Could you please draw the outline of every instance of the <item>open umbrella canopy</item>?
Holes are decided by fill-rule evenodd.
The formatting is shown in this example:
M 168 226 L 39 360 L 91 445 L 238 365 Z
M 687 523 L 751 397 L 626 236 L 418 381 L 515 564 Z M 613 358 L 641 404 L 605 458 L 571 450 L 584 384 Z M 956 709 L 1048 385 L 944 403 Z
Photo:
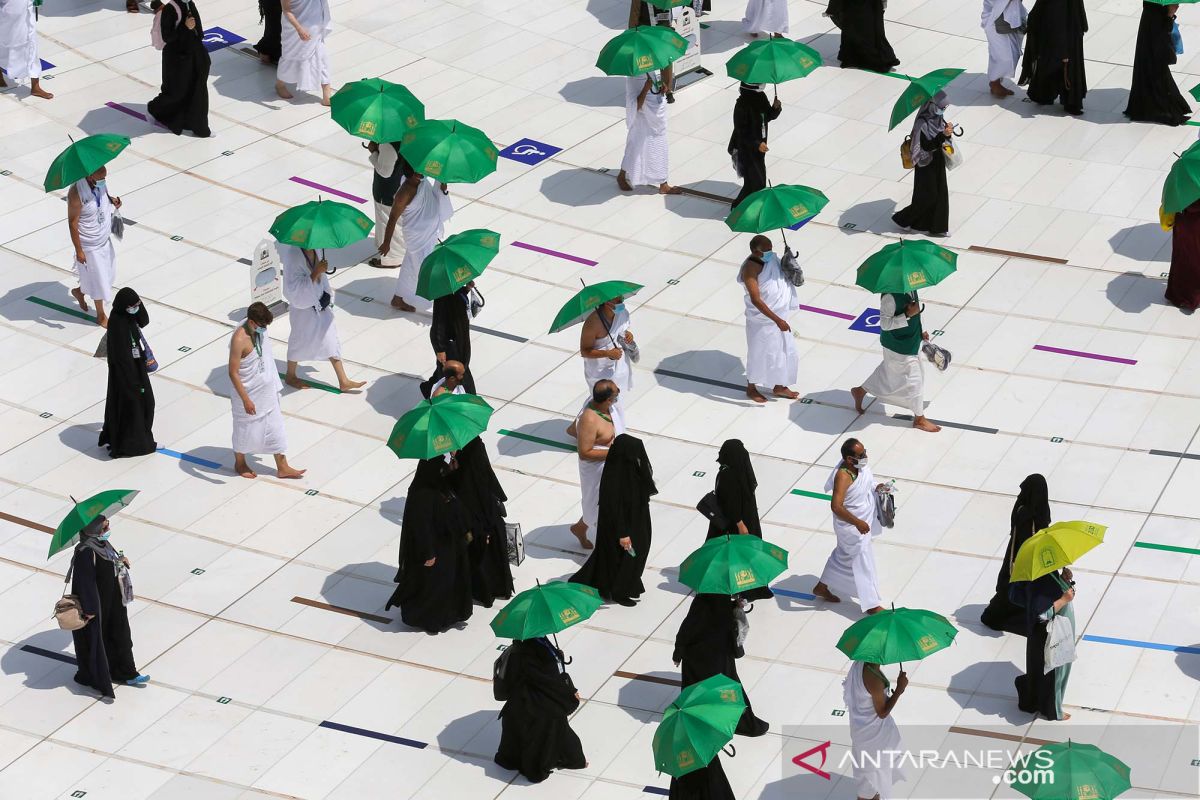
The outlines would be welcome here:
M 806 76 L 822 65 L 822 58 L 816 50 L 808 46 L 786 38 L 768 38 L 752 42 L 734 54 L 726 63 L 727 76 L 745 83 L 767 83 L 776 84 Z
M 490 624 L 493 631 L 497 636 L 519 640 L 537 638 L 559 632 L 590 617 L 604 603 L 597 589 L 583 584 L 556 581 L 546 584 L 541 584 L 519 593 L 500 610 Z
M 730 230 L 751 233 L 762 233 L 770 230 L 787 228 L 814 216 L 827 205 L 828 199 L 824 193 L 808 186 L 780 184 L 753 192 L 732 209 L 725 221 Z
M 894 105 L 891 114 L 888 130 L 892 130 L 903 120 L 933 98 L 934 95 L 956 77 L 965 71 L 959 68 L 943 68 L 928 73 L 918 78 L 910 78 L 910 82 Z
M 634 76 L 665 68 L 685 53 L 688 46 L 687 40 L 667 26 L 639 26 L 622 32 L 606 43 L 598 55 L 596 66 L 610 76 Z
M 843 634 L 836 645 L 850 660 L 883 664 L 920 660 L 952 643 L 958 631 L 945 617 L 934 612 L 921 609 L 896 608 L 877 612 L 854 623 Z
M 1065 743 L 1053 743 L 1045 745 L 1019 760 L 1010 771 L 1013 788 L 1034 800 L 1111 800 L 1131 788 L 1130 769 L 1125 763 L 1092 745 L 1073 742 L 1069 740 Z
M 1066 521 L 1056 523 L 1036 533 L 1023 543 L 1015 557 L 1010 580 L 1016 582 L 1031 581 L 1074 563 L 1080 557 L 1103 542 L 1107 527 L 1084 521 Z
M 679 581 L 699 593 L 731 595 L 766 586 L 787 568 L 787 551 L 756 536 L 750 535 L 723 535 L 708 540 L 684 560 L 680 568 Z
M 500 234 L 487 229 L 471 229 L 451 236 L 434 247 L 433 251 L 422 262 L 416 285 L 416 293 L 424 298 L 431 300 L 451 294 L 479 276 L 498 253 Z
M 46 192 L 64 188 L 90 175 L 113 159 L 131 143 L 127 137 L 114 134 L 95 134 L 73 142 L 53 160 L 46 174 L 43 185 Z
M 497 169 L 498 150 L 487 136 L 480 130 L 453 119 L 441 120 L 427 120 L 406 133 L 401 139 L 401 153 L 415 171 L 444 183 L 476 183 Z
M 550 333 L 558 332 L 585 319 L 591 312 L 604 303 L 618 297 L 629 297 L 634 295 L 644 286 L 630 282 L 613 280 L 585 286 L 561 307 L 549 329 Z
M 680 7 L 691 6 L 694 4 L 694 0 L 645 0 L 652 6 L 658 9 L 665 11 Z
M 425 400 L 403 415 L 395 424 L 386 445 L 400 458 L 429 459 L 458 450 L 485 431 L 493 409 L 483 398 L 470 394 L 443 394 L 429 400 Z
M 745 707 L 744 695 L 740 683 L 718 674 L 683 689 L 678 698 L 667 707 L 653 738 L 653 753 L 657 770 L 676 778 L 707 766 L 715 756 L 731 739 Z
M 334 121 L 351 134 L 378 143 L 400 141 L 404 135 L 426 119 L 424 106 L 405 86 L 377 78 L 369 78 L 345 84 L 331 99 L 331 114 Z
M 878 294 L 896 293 L 902 294 L 935 285 L 956 271 L 957 256 L 954 252 L 923 239 L 902 240 L 885 246 L 870 256 L 857 269 L 856 285 Z
M 285 210 L 274 221 L 268 232 L 280 243 L 307 249 L 334 249 L 343 247 L 366 238 L 373 227 L 373 221 L 360 211 L 347 204 L 319 199 Z
M 52 536 L 47 559 L 75 544 L 81 531 L 101 515 L 108 518 L 130 504 L 139 492 L 135 490 L 118 489 L 103 491 L 75 505 L 58 526 Z
M 1189 146 L 1173 163 L 1163 184 L 1162 197 L 1162 206 L 1166 213 L 1178 213 L 1200 199 L 1200 140 Z

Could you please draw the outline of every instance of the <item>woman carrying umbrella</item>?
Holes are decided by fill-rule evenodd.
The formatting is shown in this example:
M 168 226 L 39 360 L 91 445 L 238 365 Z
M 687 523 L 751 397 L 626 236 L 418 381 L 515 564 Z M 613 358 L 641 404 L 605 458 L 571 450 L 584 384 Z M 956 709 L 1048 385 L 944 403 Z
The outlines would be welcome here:
M 1025 584 L 1026 674 L 1017 677 L 1014 681 L 1018 696 L 1018 708 L 1029 713 L 1039 713 L 1048 720 L 1069 720 L 1071 715 L 1063 712 L 1062 703 L 1071 669 L 1069 662 L 1049 671 L 1045 670 L 1045 653 L 1049 623 L 1056 617 L 1062 616 L 1070 621 L 1072 632 L 1076 626 L 1072 605 L 1075 595 L 1071 569 L 1065 568 L 1042 576 Z
M 155 400 L 147 365 L 149 349 L 141 332 L 149 323 L 147 310 L 136 292 L 130 287 L 124 287 L 115 296 L 113 312 L 109 320 L 107 339 L 108 380 L 103 425 L 98 441 L 98 446 L 107 446 L 112 458 L 140 456 L 155 452 L 157 447 L 152 430 L 155 408 Z
M 1025 610 L 1009 601 L 1009 590 L 1012 564 L 1022 545 L 1035 533 L 1050 526 L 1051 520 L 1048 498 L 1048 488 L 1045 478 L 1039 474 L 1030 474 L 1020 485 L 1020 491 L 1012 510 L 1010 518 L 1010 541 L 998 573 L 995 594 L 981 616 L 981 621 L 993 630 L 1006 631 L 1023 636 L 1026 632 Z
M 761 524 L 755 494 L 757 482 L 749 454 L 741 440 L 729 439 L 724 442 L 719 451 L 717 461 L 720 466 L 716 477 L 714 490 L 721 511 L 721 515 L 728 524 L 728 529 L 721 528 L 715 521 L 710 523 L 706 539 L 710 540 L 721 535 L 752 535 L 762 538 Z M 741 596 L 750 601 L 770 598 L 774 595 L 768 587 L 764 586 L 744 592 Z
M 767 187 L 765 155 L 768 151 L 767 139 L 769 123 L 780 116 L 782 105 L 776 95 L 774 102 L 768 101 L 762 83 L 741 83 L 733 114 L 733 130 L 727 149 L 734 161 L 736 171 L 743 181 L 742 189 L 730 205 L 735 208 L 749 195 Z
M 109 543 L 109 521 L 101 514 L 80 531 L 80 540 L 75 549 L 71 565 L 71 591 L 79 599 L 87 624 L 72 633 L 78 669 L 73 679 L 78 683 L 90 686 L 106 697 L 114 697 L 113 681 L 121 681 L 129 685 L 140 685 L 149 681 L 149 675 L 141 674 L 135 665 L 129 621 L 126 606 L 133 598 L 128 559 Z
M 939 90 L 918 112 L 911 134 L 911 154 L 915 169 L 912 200 L 909 206 L 895 213 L 891 219 L 904 230 L 915 230 L 939 237 L 948 235 L 949 201 L 945 158 L 942 146 L 952 135 L 954 125 L 944 119 L 944 113 L 949 104 L 945 92 Z
M 513 593 L 513 579 L 508 558 L 503 504 L 507 497 L 492 467 L 483 440 L 477 437 L 458 451 L 456 458 L 458 468 L 450 474 L 450 484 L 460 498 L 466 512 L 472 536 L 468 550 L 469 554 L 471 591 L 473 599 L 489 609 L 496 598 L 510 598 Z

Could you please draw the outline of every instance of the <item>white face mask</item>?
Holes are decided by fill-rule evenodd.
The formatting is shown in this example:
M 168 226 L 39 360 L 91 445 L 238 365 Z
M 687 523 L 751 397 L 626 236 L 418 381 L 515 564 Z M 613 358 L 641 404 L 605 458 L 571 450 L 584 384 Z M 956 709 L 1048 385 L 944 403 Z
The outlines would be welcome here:
M 856 467 L 862 467 L 867 465 L 868 461 L 867 455 L 864 455 L 856 459 L 855 464 Z
M 140 310 L 141 307 L 140 304 L 132 306 L 126 308 L 127 312 L 132 315 L 137 314 Z

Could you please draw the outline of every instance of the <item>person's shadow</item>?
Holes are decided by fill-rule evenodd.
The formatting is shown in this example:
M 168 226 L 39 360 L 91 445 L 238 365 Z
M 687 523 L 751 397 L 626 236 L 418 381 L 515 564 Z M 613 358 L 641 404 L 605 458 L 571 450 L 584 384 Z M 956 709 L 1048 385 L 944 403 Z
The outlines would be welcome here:
M 1176 658 L 1177 665 L 1183 673 L 1194 680 L 1200 681 L 1200 643 L 1187 648 L 1187 651 L 1177 653 Z
M 501 723 L 498 717 L 498 709 L 475 711 L 451 721 L 437 735 L 438 746 L 442 753 L 461 762 L 471 764 L 480 764 L 488 776 L 503 779 L 510 773 L 489 760 L 499 744 L 501 729 Z
M 662 359 L 654 371 L 658 384 L 682 393 L 692 394 L 719 402 L 745 405 L 750 402 L 745 397 L 745 372 L 742 360 L 726 352 L 714 350 L 692 350 L 668 356 Z
M 73 678 L 77 662 L 71 651 L 72 636 L 70 632 L 63 630 L 47 630 L 32 635 L 6 649 L 0 657 L 0 672 L 6 675 L 25 675 L 22 685 L 28 688 L 40 690 L 50 690 L 66 688 L 76 695 L 95 697 L 96 692 L 75 682 Z
M 65 313 L 38 303 L 30 297 L 79 312 L 77 303 L 62 282 L 40 281 L 10 289 L 0 299 L 0 317 L 13 322 L 33 322 L 60 330 L 68 326 L 97 327 L 94 321 L 85 320 L 74 315 Z

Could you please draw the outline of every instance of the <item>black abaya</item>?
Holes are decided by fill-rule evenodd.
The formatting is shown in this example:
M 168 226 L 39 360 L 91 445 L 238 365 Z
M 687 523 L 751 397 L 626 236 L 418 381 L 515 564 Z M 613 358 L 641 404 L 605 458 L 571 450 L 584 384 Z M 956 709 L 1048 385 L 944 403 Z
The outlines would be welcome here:
M 615 439 L 608 452 L 600 482 L 595 547 L 587 561 L 570 580 L 595 587 L 604 598 L 628 604 L 645 592 L 641 577 L 652 542 L 652 527 L 649 498 L 658 492 L 653 481 L 653 472 L 642 440 L 627 434 L 621 434 Z M 631 538 L 632 552 L 624 550 L 618 541 L 625 536 Z
M 470 369 L 471 350 L 470 333 L 470 321 L 467 304 L 468 291 L 465 287 L 454 293 L 435 299 L 433 303 L 430 333 L 430 341 L 435 353 L 445 353 L 446 360 L 457 361 L 464 365 L 464 376 L 461 384 L 468 393 L 476 394 L 475 384 Z M 440 364 L 435 367 L 434 383 L 440 376 Z
M 546 779 L 553 769 L 583 769 L 587 764 L 580 739 L 570 727 L 568 717 L 579 705 L 575 687 L 562 666 L 563 656 L 546 638 L 513 641 L 507 669 L 512 671 L 513 685 L 510 695 L 500 713 L 502 725 L 501 737 L 494 761 L 503 768 L 518 771 L 533 784 Z
M 277 64 L 281 55 L 282 17 L 282 9 L 281 0 L 259 0 L 260 15 L 264 25 L 263 36 L 254 47 L 259 54 L 267 56 L 270 64 Z
M 941 145 L 948 139 L 943 132 L 932 138 L 921 132 L 921 148 L 930 154 L 931 160 L 926 166 L 915 166 L 912 201 L 909 206 L 896 212 L 892 218 L 897 225 L 917 231 L 933 234 L 944 234 L 948 232 L 949 200 L 945 158 Z
M 203 26 L 194 2 L 181 3 L 185 20 L 190 14 L 195 20 L 195 27 L 189 31 L 184 21 L 180 21 L 173 5 L 167 3 L 160 12 L 161 33 L 165 44 L 162 54 L 162 84 L 160 94 L 149 102 L 147 109 L 155 119 L 178 136 L 185 128 L 200 138 L 211 136 L 208 120 L 208 89 L 207 82 L 210 66 L 210 57 L 203 44 Z
M 734 613 L 734 600 L 727 595 L 699 594 L 694 596 L 688 612 L 677 633 L 672 660 L 681 664 L 682 689 L 719 674 L 740 683 L 735 659 L 743 656 L 743 650 L 737 643 L 737 625 Z M 767 731 L 769 725 L 754 714 L 748 695 L 743 687 L 746 707 L 735 732 L 744 736 L 760 736 Z
M 669 794 L 669 800 L 736 800 L 720 761 L 719 754 L 705 767 L 688 773 L 681 777 L 671 779 Z
M 722 517 L 730 524 L 726 530 L 711 521 L 706 540 L 725 535 L 739 535 L 737 522 L 743 522 L 749 534 L 762 538 L 761 524 L 755 494 L 757 483 L 748 452 L 740 440 L 732 439 L 723 443 L 718 456 L 720 467 L 716 478 L 715 491 Z M 774 596 L 771 590 L 765 586 L 743 592 L 742 596 L 749 600 L 769 599 Z
M 1175 20 L 1164 5 L 1144 1 L 1136 42 L 1131 89 L 1125 114 L 1132 120 L 1161 123 L 1176 126 L 1184 123 L 1192 110 L 1181 94 L 1169 68 L 1177 59 L 1171 33 Z
M 405 501 L 399 552 L 399 567 L 395 580 L 398 586 L 385 607 L 399 606 L 404 624 L 433 633 L 440 632 L 469 618 L 472 610 L 467 534 L 469 529 L 467 514 L 461 501 L 450 488 L 442 472 L 448 465 L 440 458 L 420 462 Z M 432 566 L 424 565 L 429 559 L 436 559 Z
M 114 297 L 107 333 L 107 350 L 108 378 L 103 427 L 98 438 L 99 446 L 107 446 L 112 458 L 140 456 L 155 452 L 157 448 L 152 429 L 155 407 L 155 400 L 146 365 L 145 353 L 141 345 L 140 329 L 148 326 L 148 312 L 133 288 L 124 287 Z M 126 309 L 135 305 L 140 307 L 136 314 L 130 315 Z
M 856 68 L 887 73 L 900 63 L 886 36 L 884 21 L 883 0 L 831 0 L 826 13 L 841 31 L 841 43 L 838 56 L 842 68 Z
M 459 451 L 457 457 L 458 469 L 450 475 L 450 480 L 466 511 L 473 538 L 469 548 L 471 590 L 473 599 L 489 609 L 496 598 L 508 598 L 512 596 L 514 588 L 507 550 L 507 543 L 502 504 L 507 498 L 494 472 L 483 441 L 476 437 Z
M 774 107 L 763 92 L 751 89 L 741 88 L 735 104 L 733 118 L 733 129 L 727 151 L 736 156 L 743 181 L 742 189 L 732 203 L 734 207 L 753 192 L 766 188 L 767 182 L 765 155 L 760 149 L 760 145 L 767 143 L 769 122 L 775 120 L 781 112 L 781 108 Z
M 98 556 L 93 549 L 80 545 L 76 547 L 73 559 L 71 591 L 78 597 L 84 613 L 95 616 L 82 628 L 72 632 L 78 668 L 74 680 L 78 683 L 92 687 L 104 696 L 114 697 L 113 681 L 124 682 L 138 677 L 139 673 L 134 661 L 131 634 L 127 610 L 122 600 L 122 589 L 116 576 L 112 562 Z
M 1010 516 L 1010 541 L 997 576 L 995 594 L 981 615 L 981 622 L 993 630 L 1005 631 L 1024 636 L 1026 632 L 1026 622 L 1025 609 L 1011 602 L 1009 598 L 1010 574 L 1011 564 L 1020 548 L 1035 532 L 1049 526 L 1051 521 L 1048 500 L 1048 488 L 1044 477 L 1039 474 L 1032 474 L 1024 480 Z
M 1026 40 L 1019 85 L 1028 86 L 1028 96 L 1034 102 L 1042 105 L 1051 104 L 1060 98 L 1066 111 L 1073 114 L 1082 114 L 1082 103 L 1087 91 L 1083 46 L 1083 37 L 1088 29 L 1083 0 L 1038 0 L 1028 15 Z
M 1026 658 L 1026 672 L 1013 680 L 1018 696 L 1018 708 L 1029 713 L 1039 713 L 1048 720 L 1059 720 L 1055 685 L 1057 670 L 1045 671 L 1045 645 L 1048 637 L 1047 628 L 1048 623 L 1040 618 L 1064 593 L 1058 573 L 1050 573 L 1030 582 L 1024 583 L 1025 600 Z

